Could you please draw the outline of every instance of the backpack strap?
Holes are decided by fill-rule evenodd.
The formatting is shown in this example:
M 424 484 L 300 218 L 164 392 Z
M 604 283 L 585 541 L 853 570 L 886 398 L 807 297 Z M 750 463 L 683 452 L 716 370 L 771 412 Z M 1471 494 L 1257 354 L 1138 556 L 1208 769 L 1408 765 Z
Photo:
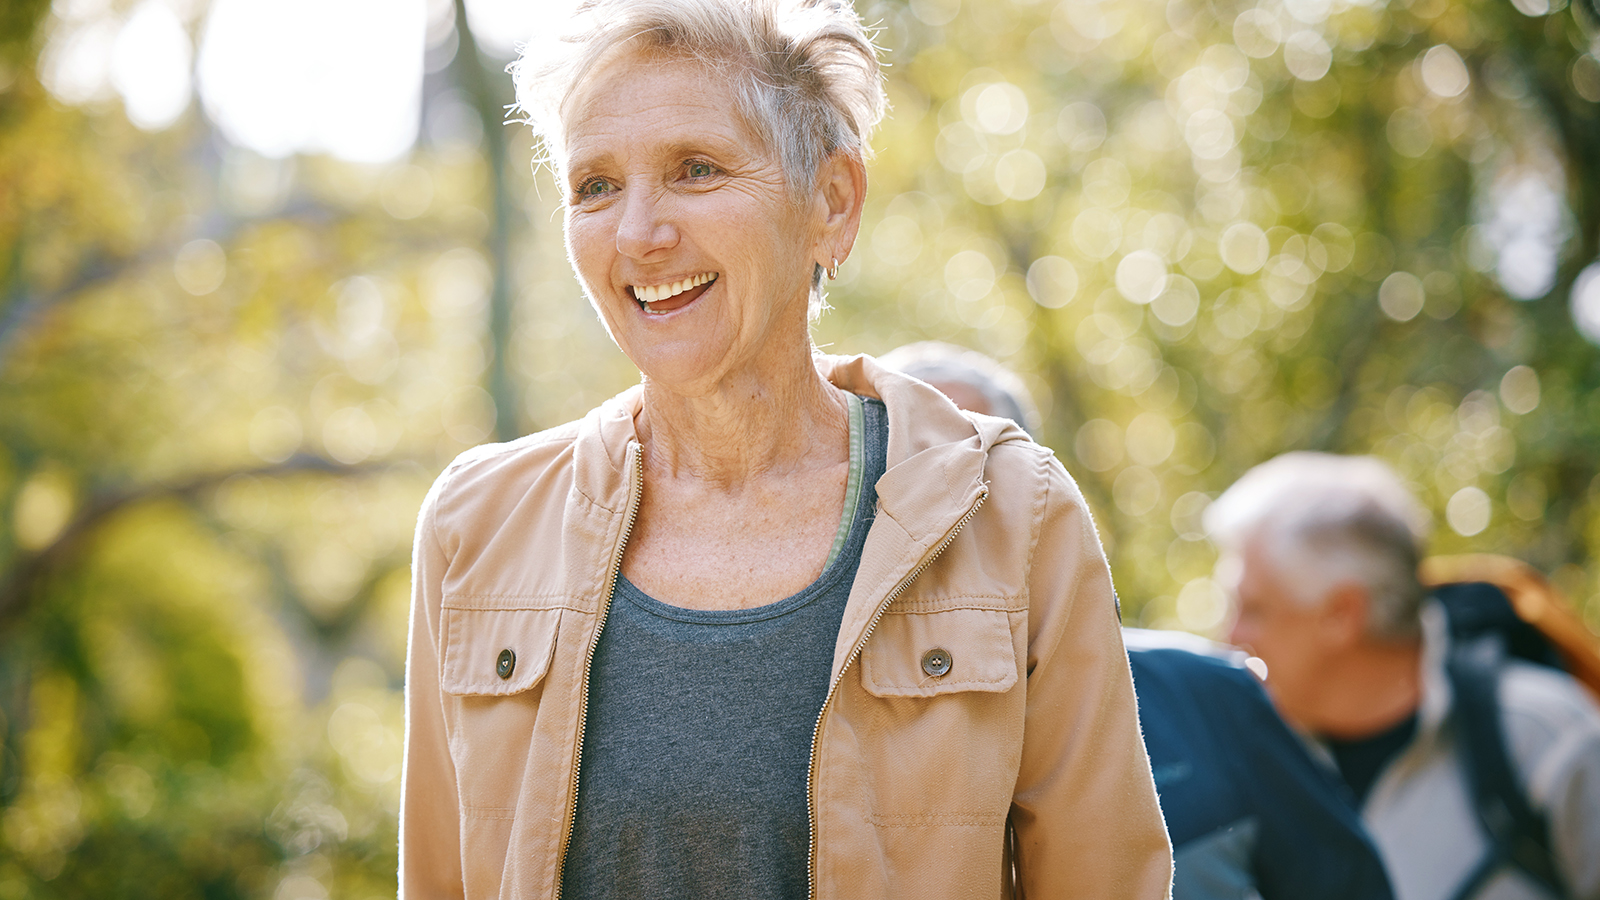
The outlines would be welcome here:
M 1564 670 L 1581 682 L 1600 703 L 1600 641 L 1586 626 L 1569 601 L 1539 572 L 1520 560 L 1491 554 L 1431 557 L 1423 562 L 1418 572 L 1424 584 L 1435 588 L 1442 601 L 1445 594 L 1474 582 L 1485 582 L 1502 592 L 1518 619 L 1541 634 L 1545 646 L 1530 657 L 1525 636 L 1513 636 L 1506 648 L 1509 654 L 1520 655 Z M 1446 603 L 1455 633 L 1459 604 Z M 1489 623 L 1479 620 L 1472 627 Z M 1553 659 L 1549 654 L 1551 646 L 1555 652 Z
M 1452 714 L 1461 758 L 1480 823 L 1491 842 L 1487 854 L 1451 899 L 1465 900 L 1477 892 L 1494 873 L 1505 865 L 1515 866 L 1555 897 L 1567 896 L 1552 853 L 1547 820 L 1531 806 L 1513 770 L 1506 744 L 1498 699 L 1498 683 L 1505 656 L 1502 635 L 1492 633 L 1453 644 L 1446 666 L 1454 696 Z

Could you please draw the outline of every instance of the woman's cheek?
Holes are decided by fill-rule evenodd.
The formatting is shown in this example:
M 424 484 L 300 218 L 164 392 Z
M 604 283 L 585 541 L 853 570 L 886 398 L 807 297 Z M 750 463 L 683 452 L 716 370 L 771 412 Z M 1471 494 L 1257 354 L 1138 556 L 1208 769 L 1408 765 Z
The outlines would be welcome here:
M 604 259 L 603 226 L 590 214 L 569 214 L 567 225 L 567 238 L 569 253 L 581 279 L 590 287 L 604 281 Z

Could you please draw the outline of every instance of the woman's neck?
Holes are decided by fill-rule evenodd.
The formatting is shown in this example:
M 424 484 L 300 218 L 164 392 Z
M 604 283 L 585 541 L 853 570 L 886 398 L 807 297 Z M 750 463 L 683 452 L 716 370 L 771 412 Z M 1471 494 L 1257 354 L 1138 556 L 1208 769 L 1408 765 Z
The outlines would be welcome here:
M 644 448 L 647 472 L 670 478 L 690 476 L 717 486 L 735 486 L 765 475 L 788 475 L 848 458 L 848 408 L 844 392 L 828 383 L 815 368 L 808 351 L 802 365 L 790 364 L 784 372 L 740 373 L 709 389 L 691 394 L 676 392 L 647 378 L 643 405 L 635 423 Z

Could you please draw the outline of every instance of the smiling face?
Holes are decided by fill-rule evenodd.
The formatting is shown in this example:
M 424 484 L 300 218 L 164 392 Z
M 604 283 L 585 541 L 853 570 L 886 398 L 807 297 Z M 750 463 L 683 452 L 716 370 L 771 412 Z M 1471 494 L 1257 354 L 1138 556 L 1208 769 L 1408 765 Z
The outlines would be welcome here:
M 566 190 L 566 233 L 569 256 L 588 296 L 621 349 L 649 380 L 687 394 L 702 393 L 800 357 L 808 360 L 807 304 L 814 265 L 826 261 L 827 204 L 817 196 L 797 204 L 786 184 L 779 158 L 739 117 L 729 77 L 695 61 L 634 53 L 605 65 L 571 104 L 561 170 Z

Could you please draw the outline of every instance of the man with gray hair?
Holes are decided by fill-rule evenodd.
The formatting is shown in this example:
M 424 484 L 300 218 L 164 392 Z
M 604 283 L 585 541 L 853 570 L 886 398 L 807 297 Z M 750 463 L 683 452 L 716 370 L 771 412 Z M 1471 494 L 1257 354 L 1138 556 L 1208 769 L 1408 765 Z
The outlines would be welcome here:
M 879 360 L 882 365 L 915 377 L 937 388 L 962 409 L 1012 420 L 1037 440 L 1041 422 L 1038 410 L 1021 378 L 1009 369 L 983 353 L 945 342 L 929 340 L 902 345 L 883 355 Z
M 1267 687 L 1282 715 L 1308 735 L 1343 776 L 1379 848 L 1398 900 L 1600 898 L 1600 709 L 1575 681 L 1552 669 L 1509 660 L 1491 671 L 1485 692 L 1490 708 L 1497 707 L 1506 760 L 1516 784 L 1546 829 L 1551 872 L 1543 884 L 1523 865 L 1480 824 L 1479 771 L 1487 754 L 1459 711 L 1460 681 L 1452 681 L 1449 623 L 1441 606 L 1429 599 L 1416 574 L 1428 528 L 1428 514 L 1392 470 L 1378 459 L 1297 451 L 1254 467 L 1206 510 L 1206 528 L 1223 552 L 1217 573 L 1237 601 L 1230 640 L 1258 655 L 1267 666 Z

